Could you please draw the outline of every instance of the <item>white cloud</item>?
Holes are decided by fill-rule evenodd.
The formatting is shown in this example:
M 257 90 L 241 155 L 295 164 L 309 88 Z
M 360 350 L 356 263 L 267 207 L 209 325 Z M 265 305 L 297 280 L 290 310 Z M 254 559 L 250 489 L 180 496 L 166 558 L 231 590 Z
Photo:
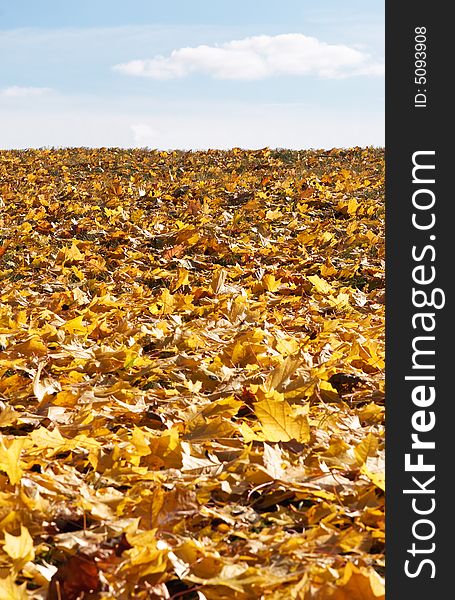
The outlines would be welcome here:
M 185 77 L 193 73 L 201 73 L 220 79 L 258 80 L 277 75 L 290 75 L 297 76 L 314 75 L 325 78 L 339 78 L 360 75 L 378 76 L 383 74 L 384 68 L 381 63 L 375 63 L 369 55 L 355 48 L 341 44 L 329 44 L 299 33 L 290 33 L 272 36 L 266 35 L 253 36 L 213 46 L 203 45 L 174 49 L 168 57 L 158 55 L 150 59 L 135 60 L 115 65 L 114 70 L 128 75 L 147 77 L 161 80 Z
M 41 96 L 48 93 L 52 91 L 50 88 L 44 87 L 28 87 L 16 86 L 12 86 L 0 90 L 0 96 L 10 98 L 17 98 L 32 97 Z

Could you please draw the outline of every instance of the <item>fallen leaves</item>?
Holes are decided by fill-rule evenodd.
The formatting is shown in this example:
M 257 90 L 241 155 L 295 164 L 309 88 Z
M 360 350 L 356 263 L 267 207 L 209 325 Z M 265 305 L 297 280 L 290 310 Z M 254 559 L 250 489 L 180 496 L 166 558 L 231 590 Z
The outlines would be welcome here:
M 71 557 L 61 566 L 53 576 L 50 582 L 47 596 L 47 600 L 77 600 L 82 597 L 85 592 L 96 592 L 101 590 L 101 582 L 99 578 L 99 569 L 94 559 L 82 554 Z
M 29 596 L 26 589 L 26 584 L 18 585 L 15 582 L 16 577 L 9 575 L 5 578 L 0 578 L 0 600 L 28 600 Z
M 8 441 L 4 441 L 4 436 L 0 434 L 0 470 L 6 473 L 7 476 L 11 485 L 17 484 L 21 479 L 23 472 L 20 466 L 20 458 L 22 450 L 25 444 L 25 440 L 19 438 Z
M 260 401 L 255 404 L 254 409 L 255 413 L 259 420 L 265 440 L 272 442 L 286 442 L 294 439 L 299 442 L 308 442 L 310 438 L 310 432 L 308 420 L 306 415 L 300 414 L 292 408 L 290 404 L 284 400 L 274 399 Z
M 308 277 L 308 279 L 313 285 L 315 292 L 323 294 L 330 294 L 333 290 L 332 286 L 325 280 L 317 275 L 313 275 Z
M 56 600 L 203 597 L 209 600 L 252 600 L 266 595 L 272 600 L 383 600 L 384 535 L 384 255 L 383 150 L 353 148 L 327 151 L 242 151 L 175 152 L 74 149 L 0 152 L 0 497 L 0 600 Z
M 320 596 L 321 598 L 327 598 L 331 600 L 385 600 L 384 583 L 381 577 L 373 571 L 363 568 L 358 568 L 350 563 L 346 563 L 342 577 L 336 583 L 336 587 L 328 586 Z
M 9 534 L 8 532 L 5 532 L 5 540 L 3 544 L 3 549 L 13 561 L 13 565 L 17 571 L 20 571 L 26 562 L 33 560 L 35 556 L 33 540 L 27 528 L 21 525 L 20 533 L 18 536 Z

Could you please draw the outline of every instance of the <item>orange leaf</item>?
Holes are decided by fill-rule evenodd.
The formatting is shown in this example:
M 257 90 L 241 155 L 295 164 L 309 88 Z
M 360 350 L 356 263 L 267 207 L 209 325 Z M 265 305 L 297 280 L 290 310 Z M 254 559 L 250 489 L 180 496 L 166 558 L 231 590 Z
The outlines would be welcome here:
M 6 240 L 0 248 L 0 258 L 3 256 L 10 245 L 11 244 L 11 240 Z

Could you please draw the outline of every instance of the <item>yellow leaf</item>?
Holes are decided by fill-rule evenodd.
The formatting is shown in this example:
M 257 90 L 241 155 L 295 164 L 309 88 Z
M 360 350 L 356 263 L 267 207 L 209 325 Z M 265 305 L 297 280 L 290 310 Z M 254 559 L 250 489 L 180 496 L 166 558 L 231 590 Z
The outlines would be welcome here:
M 357 212 L 358 207 L 358 203 L 356 199 L 350 199 L 348 203 L 347 208 L 348 214 L 353 215 Z
M 33 336 L 28 339 L 20 343 L 15 345 L 12 349 L 12 355 L 23 354 L 29 356 L 36 356 L 41 357 L 47 354 L 48 350 L 42 341 L 36 336 Z
M 276 345 L 276 349 L 281 355 L 286 356 L 296 353 L 299 350 L 300 346 L 298 341 L 292 338 L 283 338 L 277 340 Z
M 264 388 L 268 391 L 275 390 L 281 391 L 281 386 L 291 377 L 298 367 L 300 365 L 301 361 L 297 359 L 292 359 L 291 357 L 287 357 L 284 361 L 269 374 L 264 384 Z
M 247 444 L 252 441 L 264 441 L 264 437 L 262 434 L 258 435 L 255 430 L 254 430 L 244 421 L 243 420 L 240 426 L 240 430 L 245 442 Z
M 0 600 L 28 600 L 29 597 L 26 590 L 26 583 L 19 586 L 15 584 L 15 578 L 13 575 L 9 575 L 5 578 L 0 578 Z
M 227 397 L 211 403 L 202 411 L 202 415 L 206 418 L 219 416 L 230 417 L 234 416 L 242 405 L 242 401 L 237 399 L 232 396 Z
M 34 559 L 35 555 L 33 543 L 33 540 L 27 528 L 21 525 L 21 532 L 19 536 L 12 535 L 5 531 L 5 541 L 3 545 L 4 550 L 13 560 L 19 570 L 25 563 Z
M 114 221 L 116 219 L 115 218 L 123 213 L 123 207 L 119 206 L 113 209 L 105 208 L 104 207 L 104 212 L 108 218 L 114 217 Z M 121 191 L 122 190 L 121 186 L 120 188 L 116 188 Z M 113 191 L 115 192 L 115 188 Z
M 346 553 L 349 552 L 360 552 L 365 549 L 365 546 L 369 544 L 369 536 L 364 532 L 359 531 L 352 527 L 345 531 L 341 532 L 338 538 L 338 545 L 342 552 Z
M 333 502 L 337 500 L 337 497 L 334 493 L 323 490 L 317 490 L 311 489 L 304 492 L 297 492 L 295 496 L 299 499 L 307 499 L 309 494 L 315 497 L 324 499 Z
M 268 210 L 266 214 L 266 219 L 269 220 L 275 220 L 283 216 L 283 213 L 279 210 Z
M 350 298 L 348 294 L 344 293 L 340 293 L 336 296 L 329 295 L 328 300 L 330 304 L 330 305 L 339 309 L 349 307 L 350 302 Z
M 19 461 L 21 452 L 25 443 L 25 439 L 14 439 L 8 447 L 5 446 L 3 440 L 3 435 L 0 439 L 0 470 L 4 471 L 8 476 L 10 483 L 13 485 L 17 484 L 21 479 L 23 472 L 19 465 Z
M 41 373 L 45 363 L 41 363 L 38 367 L 35 375 L 33 381 L 33 391 L 40 404 L 45 397 L 61 390 L 61 385 L 56 381 L 50 380 L 49 378 L 45 378 L 41 379 Z
M 146 456 L 151 454 L 150 443 L 148 439 L 141 429 L 135 426 L 134 427 L 132 436 L 131 441 L 135 448 L 136 454 L 139 456 Z
M 284 400 L 266 400 L 255 403 L 254 411 L 260 422 L 266 440 L 271 442 L 288 441 L 294 439 L 300 442 L 308 442 L 310 438 L 309 424 L 306 415 L 299 415 L 294 413 L 290 404 Z
M 198 393 L 202 387 L 203 383 L 202 381 L 198 380 L 195 382 L 190 381 L 192 380 L 186 380 L 183 382 L 186 388 L 192 393 Z
M 343 576 L 337 583 L 338 588 L 333 595 L 326 596 L 332 600 L 384 600 L 385 596 L 384 583 L 381 577 L 373 569 L 359 568 L 348 562 L 345 567 Z
M 321 242 L 326 243 L 330 242 L 334 237 L 333 234 L 328 231 L 325 231 L 320 238 Z
M 182 464 L 181 457 L 181 450 L 178 427 L 172 427 L 170 430 L 163 432 L 161 436 L 153 437 L 150 438 L 150 451 L 152 456 L 159 457 L 165 465 L 171 468 L 180 468 Z
M 85 377 L 84 373 L 72 370 L 68 372 L 68 377 L 72 382 L 79 383 L 83 381 L 84 381 Z
M 192 573 L 198 577 L 207 579 L 215 577 L 221 570 L 223 563 L 219 555 L 210 553 L 205 549 L 203 544 L 199 541 L 191 540 L 182 544 L 172 553 L 170 557 L 173 562 L 181 565 L 190 566 Z
M 320 268 L 321 275 L 324 277 L 331 276 L 335 275 L 337 273 L 337 269 L 334 266 L 329 257 L 328 259 L 327 257 L 326 261 Z
M 359 465 L 363 465 L 366 461 L 369 456 L 375 456 L 377 452 L 378 446 L 378 441 L 376 437 L 371 432 L 354 448 L 354 454 Z
M 19 229 L 21 232 L 22 233 L 29 233 L 33 229 L 32 225 L 28 222 L 26 222 L 22 224 Z
M 383 473 L 370 471 L 364 464 L 361 468 L 361 473 L 367 476 L 374 485 L 383 491 L 385 491 L 385 478 Z
M 162 292 L 160 297 L 160 301 L 162 305 L 161 311 L 163 315 L 172 314 L 175 304 L 175 297 L 171 294 L 167 288 L 164 288 Z
M 170 289 L 171 292 L 174 292 L 182 286 L 188 284 L 189 278 L 189 271 L 183 268 L 178 268 L 177 271 L 176 277 L 173 282 Z
M 49 457 L 60 452 L 74 449 L 78 444 L 77 439 L 65 439 L 60 433 L 59 429 L 55 425 L 54 430 L 50 431 L 44 427 L 40 427 L 34 430 L 29 436 L 41 454 L 46 449 L 46 456 Z
M 62 327 L 64 330 L 71 334 L 75 333 L 76 332 L 85 332 L 87 329 L 87 327 L 83 325 L 83 315 L 79 316 L 67 321 Z
M 331 285 L 325 280 L 321 278 L 317 275 L 312 275 L 314 276 L 308 276 L 308 280 L 312 283 L 317 293 L 327 294 L 333 292 L 333 289 Z
M 220 269 L 220 270 L 214 272 L 212 278 L 211 284 L 211 288 L 215 294 L 222 292 L 225 280 L 226 280 L 227 273 L 224 269 Z
M 197 440 L 199 441 L 226 438 L 230 438 L 236 430 L 232 423 L 226 419 L 221 417 L 214 417 L 216 418 L 206 420 L 204 419 L 197 419 L 194 424 L 190 422 L 190 427 L 191 429 L 189 433 L 185 434 L 183 439 L 193 441 Z
M 274 275 L 272 274 L 267 274 L 263 276 L 262 281 L 263 286 L 267 291 L 274 292 L 278 290 L 281 284 L 281 280 L 276 280 Z
M 131 565 L 138 573 L 142 577 L 148 575 L 164 573 L 168 567 L 167 549 L 158 549 L 156 530 L 148 531 L 127 535 L 127 540 L 132 547 L 125 552 L 129 562 L 128 571 Z
M 7 405 L 4 409 L 0 411 L 0 427 L 6 427 L 11 425 L 15 423 L 19 416 L 19 412 L 15 411 L 13 407 Z
M 74 265 L 72 265 L 71 269 L 76 276 L 80 281 L 83 281 L 85 277 L 84 273 Z
M 64 250 L 65 262 L 81 262 L 85 260 L 85 255 L 80 252 L 76 244 L 73 242 L 71 247 L 69 248 L 65 248 Z
M 329 402 L 335 402 L 339 401 L 340 397 L 336 389 L 327 381 L 321 380 L 319 383 L 319 391 L 321 396 L 324 401 Z
M 235 343 L 232 349 L 231 360 L 234 365 L 244 366 L 248 364 L 257 364 L 259 358 L 266 348 L 264 346 L 239 339 Z

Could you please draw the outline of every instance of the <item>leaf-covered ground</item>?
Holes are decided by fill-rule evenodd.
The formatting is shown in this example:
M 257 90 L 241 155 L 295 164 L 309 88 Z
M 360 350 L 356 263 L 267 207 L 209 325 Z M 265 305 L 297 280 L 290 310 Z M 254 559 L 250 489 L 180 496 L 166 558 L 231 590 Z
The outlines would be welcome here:
M 383 600 L 384 534 L 384 220 L 383 149 L 355 149 L 326 151 L 256 151 L 162 152 L 141 150 L 91 149 L 4 151 L 0 153 L 0 581 L 0 600 L 154 599 Z

